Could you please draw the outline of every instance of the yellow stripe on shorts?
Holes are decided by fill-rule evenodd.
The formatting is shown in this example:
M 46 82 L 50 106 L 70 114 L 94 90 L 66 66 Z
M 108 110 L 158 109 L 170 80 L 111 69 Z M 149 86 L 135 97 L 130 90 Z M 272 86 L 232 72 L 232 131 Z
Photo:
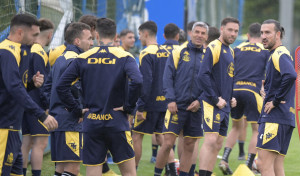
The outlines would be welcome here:
M 209 125 L 210 129 L 213 129 L 213 121 L 214 107 L 208 103 L 202 100 L 203 104 L 204 118 L 204 120 L 208 127 Z

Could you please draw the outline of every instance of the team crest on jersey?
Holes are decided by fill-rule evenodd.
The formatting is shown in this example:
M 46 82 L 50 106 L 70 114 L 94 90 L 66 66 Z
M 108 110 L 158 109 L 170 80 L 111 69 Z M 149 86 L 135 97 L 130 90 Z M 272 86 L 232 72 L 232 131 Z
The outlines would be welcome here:
M 233 62 L 231 62 L 228 67 L 227 70 L 229 76 L 232 77 L 234 76 L 234 66 Z
M 28 70 L 26 70 L 22 76 L 22 81 L 25 87 L 26 88 L 27 88 L 28 76 Z
M 12 166 L 13 160 L 13 153 L 12 152 L 8 154 L 10 155 L 7 156 L 7 159 L 5 165 L 10 166 Z
M 188 52 L 186 51 L 184 52 L 183 61 L 188 62 L 190 61 L 190 57 Z
M 178 124 L 178 115 L 176 114 L 172 116 L 172 118 L 171 123 Z
M 216 121 L 218 121 L 219 123 L 220 119 L 220 114 L 218 112 L 216 115 Z

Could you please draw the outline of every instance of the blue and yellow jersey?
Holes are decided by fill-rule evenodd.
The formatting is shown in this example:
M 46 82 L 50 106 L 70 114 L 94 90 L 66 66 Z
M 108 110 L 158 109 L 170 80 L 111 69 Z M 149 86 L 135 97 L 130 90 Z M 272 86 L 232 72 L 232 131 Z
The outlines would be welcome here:
M 59 46 L 55 48 L 50 50 L 49 53 L 49 62 L 51 67 L 53 66 L 56 60 L 60 55 L 61 57 L 61 55 L 65 50 L 67 46 L 67 43 L 63 43 L 65 44 Z
M 138 111 L 142 112 L 143 111 L 148 111 L 165 112 L 167 108 L 167 103 L 166 105 L 165 97 L 163 91 L 163 74 L 166 62 L 168 57 L 170 53 L 165 47 L 158 45 L 148 45 L 145 49 L 141 51 L 139 59 L 140 67 L 140 71 L 143 76 L 143 83 L 141 97 L 138 99 L 137 106 Z
M 203 51 L 203 47 L 199 48 L 195 47 L 191 42 L 184 44 L 177 48 L 173 50 L 169 58 L 168 58 L 163 77 L 163 85 L 166 99 L 168 103 L 175 101 L 177 105 L 178 109 L 186 109 L 194 100 L 198 99 L 202 92 L 199 83 L 197 79 L 197 75 L 200 69 L 202 60 L 204 55 Z
M 262 81 L 263 79 L 264 81 L 266 64 L 270 54 L 268 50 L 264 49 L 263 45 L 259 43 L 242 42 L 239 46 L 237 46 L 234 50 L 234 73 L 235 71 L 234 78 L 234 88 L 245 88 L 250 89 L 256 92 L 258 94 L 261 87 Z
M 199 72 L 199 80 L 201 84 L 201 88 L 203 89 L 203 93 L 201 96 L 202 99 L 210 104 L 215 105 L 218 103 L 218 97 L 222 97 L 227 103 L 227 104 L 222 110 L 226 112 L 230 112 L 230 101 L 232 97 L 233 86 L 234 68 L 234 53 L 230 46 L 224 45 L 218 38 L 210 43 L 206 49 L 205 55 L 202 64 L 201 68 Z
M 62 55 L 58 57 L 52 68 L 47 81 L 44 86 L 44 92 L 47 98 L 50 102 L 49 110 L 49 114 L 55 117 L 58 123 L 58 127 L 55 131 L 82 131 L 82 125 L 78 123 L 78 118 L 71 113 L 66 110 L 64 105 L 58 96 L 56 91 L 56 87 L 61 76 L 68 66 L 77 56 L 84 51 L 77 46 L 69 44 L 66 49 Z M 82 105 L 81 98 L 81 89 L 78 81 L 77 83 L 73 84 L 71 88 L 71 91 L 75 101 L 79 104 Z
M 179 45 L 178 41 L 174 40 L 166 40 L 164 44 L 162 46 L 166 48 L 169 52 L 171 52 L 175 49 L 179 47 Z
M 19 130 L 21 126 L 24 109 L 32 113 L 35 117 L 40 118 L 45 118 L 45 114 L 43 110 L 34 102 L 28 94 L 24 86 L 19 69 L 22 67 L 21 58 L 21 44 L 13 42 L 7 39 L 0 43 L 0 96 L 0 128 L 5 128 Z M 28 68 L 23 68 L 28 71 Z
M 44 82 L 48 81 L 47 80 L 48 75 L 50 71 L 49 59 L 47 54 L 43 48 L 40 44 L 33 44 L 31 48 L 29 67 L 28 75 L 29 79 L 33 79 L 32 78 L 39 70 L 40 74 L 43 74 L 44 76 Z M 29 91 L 29 94 L 32 98 L 39 106 L 45 110 L 48 109 L 48 104 L 46 101 L 46 97 L 43 95 L 42 88 L 37 88 L 39 89 L 34 89 L 31 91 Z
M 267 67 L 265 85 L 265 90 L 266 96 L 264 101 L 264 105 L 266 102 L 273 101 L 275 108 L 268 114 L 264 113 L 262 109 L 261 117 L 259 122 L 267 122 L 283 124 L 289 125 L 295 127 L 295 108 L 294 103 L 295 99 L 295 82 L 297 75 L 294 68 L 293 63 L 293 59 L 291 56 L 289 51 L 284 46 L 280 46 L 270 52 L 271 55 L 269 61 L 268 59 Z M 285 101 L 285 104 L 280 103 L 281 101 Z
M 92 49 L 79 55 L 67 68 L 61 77 L 56 88 L 59 97 L 69 111 L 77 114 L 81 114 L 81 108 L 79 103 L 75 101 L 70 89 L 72 82 L 79 78 L 80 78 L 84 104 L 89 110 L 85 115 L 83 122 L 83 132 L 99 132 L 109 130 L 111 132 L 126 131 L 130 130 L 126 112 L 120 111 L 114 111 L 113 108 L 124 106 L 124 111 L 131 112 L 134 108 L 139 95 L 142 82 L 142 76 L 139 71 L 135 60 L 131 54 L 117 47 L 109 46 L 100 46 Z M 127 76 L 131 81 L 128 88 L 128 102 L 125 102 L 125 98 L 127 93 L 125 90 Z

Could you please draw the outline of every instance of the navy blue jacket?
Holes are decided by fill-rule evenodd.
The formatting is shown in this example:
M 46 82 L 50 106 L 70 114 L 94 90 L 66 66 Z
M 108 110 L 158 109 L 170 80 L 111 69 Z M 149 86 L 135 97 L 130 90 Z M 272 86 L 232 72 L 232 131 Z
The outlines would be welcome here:
M 165 69 L 163 79 L 163 83 L 165 95 L 168 103 L 173 101 L 177 103 L 177 108 L 185 110 L 191 103 L 199 98 L 202 92 L 199 84 L 197 80 L 197 75 L 199 71 L 202 60 L 204 55 L 203 51 L 203 47 L 199 48 L 196 47 L 190 42 L 184 44 L 172 51 L 172 53 L 168 59 Z

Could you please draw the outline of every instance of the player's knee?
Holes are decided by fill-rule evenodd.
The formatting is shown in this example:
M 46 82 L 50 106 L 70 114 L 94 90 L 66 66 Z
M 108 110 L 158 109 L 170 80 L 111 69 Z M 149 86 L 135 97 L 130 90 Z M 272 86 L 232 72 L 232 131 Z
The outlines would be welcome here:
M 260 171 L 261 171 L 265 168 L 263 168 L 263 164 L 262 160 L 258 158 L 256 165 L 257 165 L 257 169 Z

